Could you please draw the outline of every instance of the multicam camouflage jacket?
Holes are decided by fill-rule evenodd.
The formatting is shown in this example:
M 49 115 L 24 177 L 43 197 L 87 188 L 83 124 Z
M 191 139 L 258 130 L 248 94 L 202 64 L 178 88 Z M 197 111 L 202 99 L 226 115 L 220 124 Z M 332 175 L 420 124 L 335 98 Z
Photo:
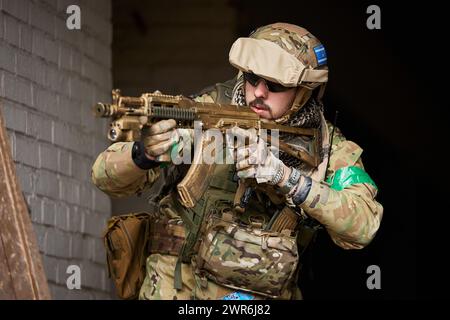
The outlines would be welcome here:
M 339 246 L 345 249 L 361 249 L 370 243 L 379 228 L 383 213 L 383 206 L 375 200 L 378 190 L 375 184 L 364 171 L 364 167 L 361 159 L 362 149 L 355 143 L 346 139 L 340 130 L 335 128 L 333 137 L 328 169 L 324 181 L 312 173 L 312 185 L 309 193 L 305 201 L 299 205 L 306 214 L 316 220 L 325 227 L 332 240 Z M 97 187 L 112 197 L 124 197 L 141 193 L 151 187 L 157 180 L 163 176 L 171 183 L 177 180 L 172 175 L 182 174 L 183 168 L 162 169 L 158 167 L 148 170 L 141 169 L 134 164 L 131 154 L 133 142 L 116 142 L 99 155 L 92 168 L 92 181 Z M 216 101 L 217 93 L 213 92 L 196 97 L 197 101 L 212 102 Z M 333 128 L 328 121 L 326 131 L 331 132 Z

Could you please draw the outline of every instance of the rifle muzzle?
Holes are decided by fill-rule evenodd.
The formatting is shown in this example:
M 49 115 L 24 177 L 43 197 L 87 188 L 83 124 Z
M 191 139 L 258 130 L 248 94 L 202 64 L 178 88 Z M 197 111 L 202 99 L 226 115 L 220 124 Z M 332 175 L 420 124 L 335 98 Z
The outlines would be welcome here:
M 117 112 L 117 107 L 118 106 L 109 104 L 103 103 L 97 103 L 94 107 L 93 109 L 97 117 L 109 117 L 114 116 Z

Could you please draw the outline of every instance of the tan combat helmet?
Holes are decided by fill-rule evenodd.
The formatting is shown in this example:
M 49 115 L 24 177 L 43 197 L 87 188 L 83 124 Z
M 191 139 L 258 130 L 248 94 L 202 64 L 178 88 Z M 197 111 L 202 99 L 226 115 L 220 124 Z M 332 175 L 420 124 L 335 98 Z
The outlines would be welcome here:
M 327 57 L 324 46 L 308 30 L 295 25 L 284 23 L 276 23 L 258 28 L 247 38 L 240 38 L 235 41 L 230 50 L 229 57 L 230 63 L 241 71 L 254 73 L 270 81 L 279 83 L 287 87 L 298 87 L 297 94 L 289 111 L 275 122 L 284 123 L 307 102 L 315 88 L 319 87 L 318 100 L 322 97 L 328 77 Z

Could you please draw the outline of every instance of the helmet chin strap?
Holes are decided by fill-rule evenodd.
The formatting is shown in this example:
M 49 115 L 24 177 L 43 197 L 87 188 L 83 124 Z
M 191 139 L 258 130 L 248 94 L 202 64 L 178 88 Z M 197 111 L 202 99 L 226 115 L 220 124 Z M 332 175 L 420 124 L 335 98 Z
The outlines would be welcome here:
M 296 113 L 300 108 L 304 106 L 307 101 L 308 101 L 312 94 L 312 90 L 304 87 L 298 87 L 297 92 L 291 107 L 283 116 L 275 120 L 276 123 L 280 123 L 281 124 L 287 122 L 292 114 Z
M 321 84 L 318 90 L 319 90 L 317 94 L 317 99 L 318 101 L 322 101 L 323 96 L 326 88 L 327 83 L 322 83 L 324 84 Z

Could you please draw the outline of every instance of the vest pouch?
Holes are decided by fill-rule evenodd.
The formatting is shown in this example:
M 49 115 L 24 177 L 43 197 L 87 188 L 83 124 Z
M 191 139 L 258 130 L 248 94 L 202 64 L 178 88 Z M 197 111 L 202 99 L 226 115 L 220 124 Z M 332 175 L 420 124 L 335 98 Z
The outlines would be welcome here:
M 108 271 L 108 275 L 114 282 L 117 296 L 121 299 L 137 299 L 146 274 L 146 259 L 149 255 L 154 253 L 174 255 L 178 255 L 185 238 L 185 234 L 184 227 L 171 220 L 164 217 L 160 217 L 152 213 L 142 212 L 116 216 L 112 217 L 108 222 L 108 226 L 104 232 L 103 238 L 106 252 Z
M 194 259 L 193 263 L 199 276 L 208 278 L 221 285 L 231 288 L 254 293 L 272 298 L 278 298 L 291 283 L 294 277 L 298 263 L 298 255 L 296 235 L 292 236 L 276 232 L 270 232 L 260 229 L 251 228 L 233 220 L 231 215 L 226 212 L 221 217 L 211 216 L 208 222 L 200 242 L 198 253 Z
M 107 262 L 109 274 L 115 284 L 117 296 L 122 299 L 137 299 L 140 287 L 145 277 L 145 259 L 148 253 L 147 247 L 149 238 L 148 237 L 150 222 L 154 219 L 150 213 L 143 213 L 131 214 L 112 217 L 109 221 L 103 237 L 106 251 Z

